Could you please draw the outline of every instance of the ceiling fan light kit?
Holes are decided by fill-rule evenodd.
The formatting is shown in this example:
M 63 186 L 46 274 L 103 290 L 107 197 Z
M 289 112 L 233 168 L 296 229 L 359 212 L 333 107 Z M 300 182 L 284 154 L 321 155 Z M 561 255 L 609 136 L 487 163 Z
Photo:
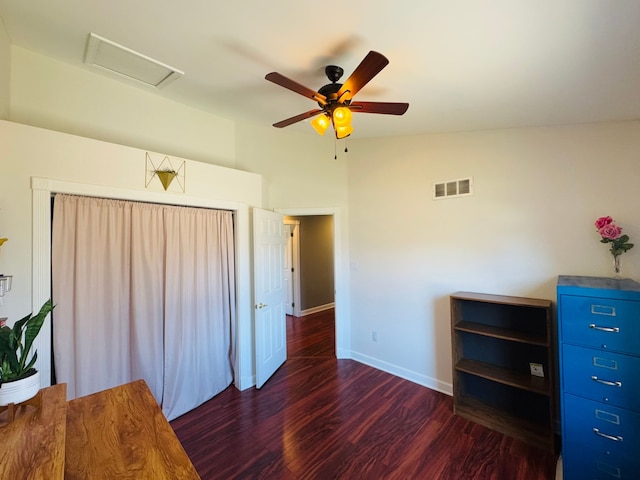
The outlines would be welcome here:
M 370 51 L 347 80 L 343 84 L 337 83 L 345 72 L 342 68 L 331 64 L 325 68 L 325 73 L 331 83 L 323 86 L 317 92 L 294 81 L 276 72 L 266 74 L 265 79 L 306 97 L 317 102 L 320 107 L 273 124 L 274 127 L 282 128 L 306 119 L 317 117 L 310 121 L 311 125 L 320 135 L 324 134 L 332 122 L 337 139 L 347 138 L 354 130 L 351 124 L 352 112 L 403 115 L 408 109 L 409 103 L 373 102 L 352 102 L 352 98 L 389 63 L 388 59 L 378 52 Z
M 330 112 L 324 112 L 312 120 L 310 122 L 312 126 L 320 135 L 324 135 L 330 124 L 333 123 L 336 138 L 341 139 L 346 137 L 353 132 L 353 128 L 351 124 L 352 114 L 350 109 L 346 107 L 338 107 L 333 110 L 330 117 Z

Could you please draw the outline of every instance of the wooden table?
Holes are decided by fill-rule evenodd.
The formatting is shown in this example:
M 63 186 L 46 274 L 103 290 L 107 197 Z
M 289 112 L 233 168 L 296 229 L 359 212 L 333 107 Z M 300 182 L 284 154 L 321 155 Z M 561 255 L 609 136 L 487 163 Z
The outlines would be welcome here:
M 64 468 L 66 417 L 67 404 L 66 397 L 66 383 L 40 390 L 33 402 L 25 402 L 16 406 L 15 417 L 11 422 L 9 410 L 4 410 L 0 416 L 0 478 L 15 480 L 27 479 L 34 480 L 39 479 L 46 480 L 63 478 Z
M 200 478 L 145 382 L 139 380 L 124 385 L 73 400 L 68 403 L 66 431 L 65 478 L 70 480 L 81 479 L 151 479 L 155 480 L 170 479 L 196 479 Z

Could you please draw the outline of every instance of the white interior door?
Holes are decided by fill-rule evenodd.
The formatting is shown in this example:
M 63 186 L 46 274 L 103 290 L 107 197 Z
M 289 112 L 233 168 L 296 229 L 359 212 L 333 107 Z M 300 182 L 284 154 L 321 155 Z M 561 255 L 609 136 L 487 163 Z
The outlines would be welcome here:
M 285 312 L 286 294 L 283 271 L 287 238 L 285 234 L 282 214 L 272 212 L 254 208 L 253 213 L 254 247 L 254 287 L 256 375 L 256 387 L 260 389 L 286 359 L 286 316 Z

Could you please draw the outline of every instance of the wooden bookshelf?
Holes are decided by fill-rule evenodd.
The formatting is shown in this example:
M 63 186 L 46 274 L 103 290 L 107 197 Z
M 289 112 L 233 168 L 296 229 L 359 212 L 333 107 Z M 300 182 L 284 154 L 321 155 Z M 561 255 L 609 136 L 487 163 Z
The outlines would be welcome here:
M 555 450 L 554 420 L 556 408 L 554 357 L 552 337 L 551 312 L 551 302 L 547 300 L 466 292 L 458 292 L 450 297 L 453 363 L 454 413 L 495 430 L 548 450 Z M 530 363 L 541 365 L 544 377 L 532 375 Z

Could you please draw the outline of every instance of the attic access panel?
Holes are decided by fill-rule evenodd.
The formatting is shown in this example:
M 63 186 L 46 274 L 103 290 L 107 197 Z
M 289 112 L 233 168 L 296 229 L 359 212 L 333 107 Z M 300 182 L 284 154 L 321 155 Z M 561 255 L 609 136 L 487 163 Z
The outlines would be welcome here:
M 90 33 L 87 43 L 84 64 L 91 65 L 121 76 L 138 81 L 144 84 L 158 88 L 162 88 L 171 82 L 182 76 L 184 72 L 95 34 Z

